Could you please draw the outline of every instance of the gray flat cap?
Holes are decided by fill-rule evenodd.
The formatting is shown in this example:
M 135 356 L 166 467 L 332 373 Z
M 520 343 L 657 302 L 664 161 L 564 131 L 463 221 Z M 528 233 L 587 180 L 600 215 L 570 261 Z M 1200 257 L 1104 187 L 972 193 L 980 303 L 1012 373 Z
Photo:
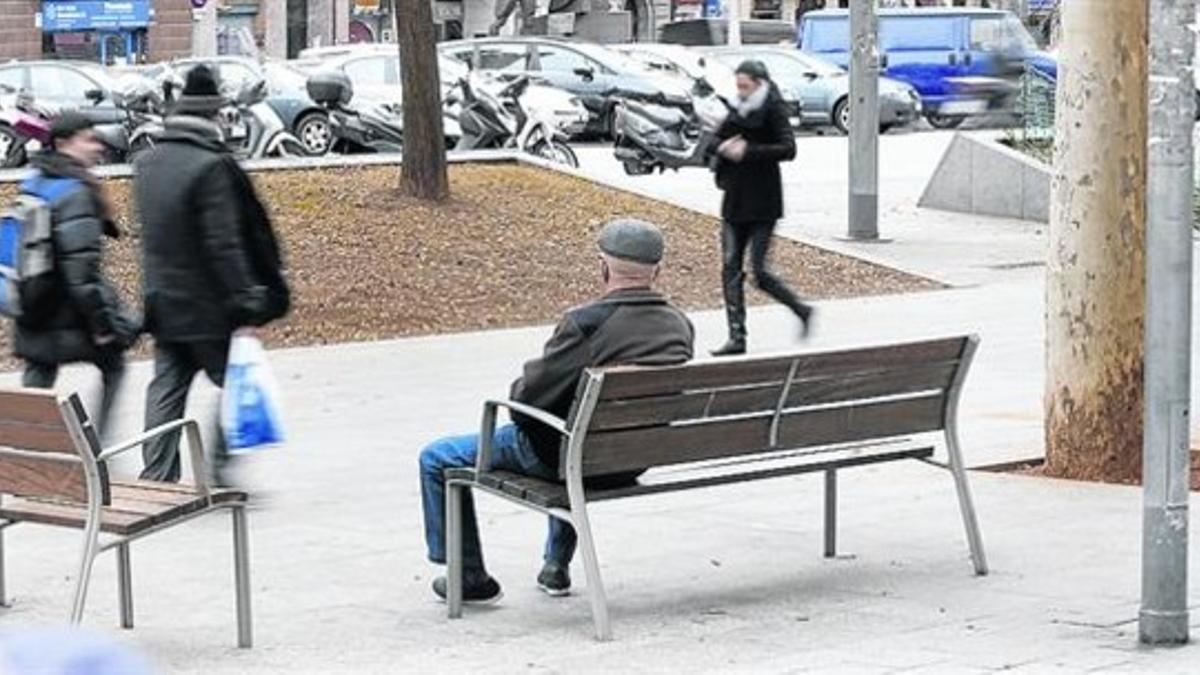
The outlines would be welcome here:
M 598 241 L 600 250 L 615 258 L 645 264 L 656 264 L 661 261 L 664 253 L 664 239 L 659 229 L 650 223 L 636 219 L 620 218 L 608 222 L 600 233 Z

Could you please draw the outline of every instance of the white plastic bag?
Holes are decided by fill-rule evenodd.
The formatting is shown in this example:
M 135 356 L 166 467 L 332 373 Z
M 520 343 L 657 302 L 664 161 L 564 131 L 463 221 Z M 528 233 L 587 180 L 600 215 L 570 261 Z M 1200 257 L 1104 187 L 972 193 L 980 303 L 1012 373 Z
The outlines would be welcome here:
M 279 390 L 260 341 L 254 337 L 236 334 L 231 342 L 222 396 L 221 421 L 229 454 L 253 452 L 283 442 L 283 434 Z

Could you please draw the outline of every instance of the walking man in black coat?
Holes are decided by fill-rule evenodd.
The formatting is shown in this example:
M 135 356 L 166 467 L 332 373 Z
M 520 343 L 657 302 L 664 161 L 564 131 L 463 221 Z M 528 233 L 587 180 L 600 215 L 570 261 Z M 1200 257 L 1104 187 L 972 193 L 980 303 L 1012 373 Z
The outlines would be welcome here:
M 200 64 L 189 71 L 182 94 L 157 146 L 137 162 L 134 189 L 142 226 L 146 329 L 156 338 L 154 375 L 147 392 L 145 423 L 148 430 L 183 417 L 188 390 L 195 375 L 203 371 L 214 384 L 223 387 L 228 351 L 233 333 L 258 327 L 285 315 L 289 307 L 289 291 L 282 274 L 282 257 L 267 214 L 249 179 L 226 149 L 222 131 L 214 120 L 224 103 L 211 68 Z M 145 464 L 142 479 L 174 482 L 180 479 L 179 435 L 177 431 L 147 443 L 143 450 Z M 218 484 L 229 485 L 223 433 L 215 435 L 214 476 Z
M 106 433 L 109 414 L 125 372 L 124 353 L 140 333 L 139 320 L 122 309 L 117 292 L 102 272 L 102 251 L 104 236 L 115 239 L 120 235 L 111 205 L 90 169 L 102 158 L 105 149 L 95 135 L 92 122 L 78 113 L 67 112 L 57 117 L 51 128 L 49 147 L 30 160 L 36 172 L 21 185 L 22 192 L 41 198 L 50 208 L 54 247 L 54 283 L 16 323 L 14 336 L 15 354 L 27 363 L 22 384 L 28 388 L 53 388 L 61 365 L 74 362 L 92 363 L 101 371 L 103 392 L 95 424 Z
M 729 341 L 711 353 L 715 356 L 745 354 L 747 333 L 744 287 L 744 256 L 749 247 L 754 280 L 759 288 L 795 312 L 802 322 L 802 333 L 806 335 L 813 310 L 766 267 L 776 223 L 783 214 L 783 191 L 779 163 L 795 159 L 796 147 L 786 105 L 762 61 L 748 60 L 737 68 L 738 103 L 718 130 L 718 156 L 715 169 L 717 184 L 724 192 L 722 215 L 723 286 L 729 333 Z

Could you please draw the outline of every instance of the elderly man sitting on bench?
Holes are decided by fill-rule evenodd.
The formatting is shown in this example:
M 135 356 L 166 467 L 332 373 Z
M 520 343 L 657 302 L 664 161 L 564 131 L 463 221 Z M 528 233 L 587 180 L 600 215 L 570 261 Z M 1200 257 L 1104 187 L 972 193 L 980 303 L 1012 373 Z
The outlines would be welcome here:
M 664 249 L 662 234 L 653 224 L 622 218 L 606 224 L 599 237 L 603 297 L 565 313 L 541 356 L 526 363 L 521 377 L 512 384 L 511 399 L 540 409 L 560 418 L 567 418 L 580 376 L 587 368 L 614 365 L 672 365 L 689 361 L 693 354 L 694 330 L 686 316 L 652 288 L 659 271 Z M 425 529 L 429 560 L 440 565 L 446 563 L 444 470 L 475 466 L 480 439 L 478 433 L 443 438 L 428 445 L 419 456 Z M 513 414 L 514 423 L 495 430 L 491 468 L 520 473 L 545 480 L 559 480 L 560 435 L 555 430 L 523 415 Z M 501 599 L 501 585 L 485 571 L 473 505 L 466 491 L 463 515 L 463 601 L 474 603 L 491 603 Z M 568 594 L 570 588 L 569 565 L 575 549 L 576 534 L 569 524 L 551 518 L 538 587 L 554 597 Z M 433 580 L 433 591 L 442 599 L 447 595 L 445 576 Z

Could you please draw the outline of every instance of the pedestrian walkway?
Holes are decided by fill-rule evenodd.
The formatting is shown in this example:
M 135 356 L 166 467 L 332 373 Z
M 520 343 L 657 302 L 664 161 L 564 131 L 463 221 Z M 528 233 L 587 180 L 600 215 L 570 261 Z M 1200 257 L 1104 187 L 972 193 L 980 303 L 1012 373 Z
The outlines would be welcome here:
M 835 672 L 1078 672 L 1101 667 L 1127 672 L 1193 673 L 1198 648 L 1149 653 L 1135 648 L 1140 500 L 1138 489 L 973 472 L 972 479 L 993 575 L 973 578 L 951 482 L 943 472 L 921 464 L 883 466 L 847 472 L 841 482 L 841 560 L 821 559 L 820 477 L 811 476 L 603 504 L 593 513 L 618 641 L 607 645 L 592 642 L 586 597 L 552 601 L 534 588 L 544 520 L 495 500 L 479 499 L 485 551 L 508 596 L 500 606 L 449 624 L 427 588 L 435 569 L 423 561 L 416 455 L 423 444 L 439 434 L 475 428 L 482 398 L 502 394 L 523 358 L 539 348 L 547 327 L 274 352 L 273 358 L 288 394 L 290 446 L 253 458 L 248 477 L 270 500 L 251 514 L 257 643 L 251 652 L 234 651 L 230 553 L 209 553 L 229 536 L 226 523 L 211 519 L 134 546 L 138 629 L 120 637 L 152 655 L 168 673 L 325 672 Z M 16 604 L 0 616 L 0 628 L 63 620 L 66 613 L 78 539 L 75 533 L 19 527 L 6 534 L 10 590 Z M 822 344 L 919 335 L 922 328 L 951 331 L 967 306 L 984 315 L 982 288 L 915 296 L 828 303 Z M 973 373 L 964 414 L 968 456 L 976 463 L 993 434 L 983 430 L 986 410 L 1005 408 L 1010 388 L 993 384 L 1032 368 L 1005 359 L 1020 356 L 1022 339 L 1003 347 L 1004 318 L 989 318 L 977 326 L 993 336 L 987 363 Z M 118 635 L 114 564 L 98 564 L 87 623 Z M 753 311 L 752 333 L 764 349 L 788 346 L 785 314 L 772 309 Z M 136 428 L 146 367 L 140 364 L 118 412 L 126 426 Z M 702 345 L 718 340 L 720 316 L 713 312 L 696 315 Z M 898 323 L 885 331 L 883 318 L 930 315 L 933 326 Z M 860 331 L 837 328 L 858 317 Z M 137 463 L 114 467 L 118 474 L 131 473 Z

